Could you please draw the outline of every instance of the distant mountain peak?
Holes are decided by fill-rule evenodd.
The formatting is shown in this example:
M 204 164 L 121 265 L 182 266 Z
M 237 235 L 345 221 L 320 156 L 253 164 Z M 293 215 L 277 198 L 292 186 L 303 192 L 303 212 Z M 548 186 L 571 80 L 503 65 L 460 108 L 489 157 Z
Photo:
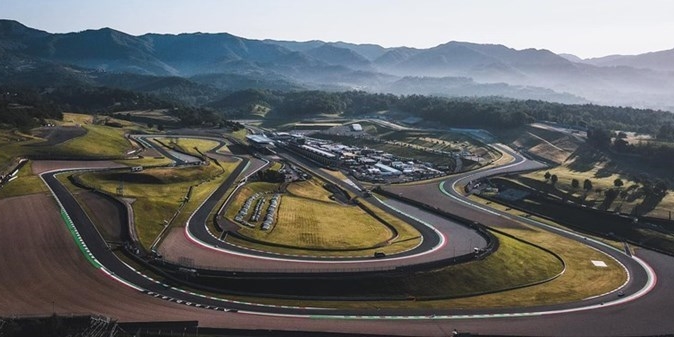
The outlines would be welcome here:
M 559 56 L 564 58 L 570 61 L 571 62 L 579 63 L 583 62 L 583 59 L 575 55 L 566 53 L 560 53 Z
M 352 66 L 360 69 L 369 65 L 370 61 L 363 56 L 350 49 L 336 46 L 331 44 L 324 44 L 315 48 L 307 50 L 305 53 L 315 58 L 328 64 L 335 65 Z
M 49 35 L 47 32 L 31 28 L 24 25 L 17 21 L 13 20 L 4 19 L 0 19 L 0 38 L 18 38 L 25 37 L 32 38 L 41 37 Z
M 558 55 L 548 50 L 531 48 L 519 50 L 500 44 L 483 44 L 461 41 L 452 41 L 425 49 L 403 47 L 387 48 L 377 45 L 313 40 L 304 42 L 247 39 L 226 33 L 149 34 L 134 36 L 108 27 L 63 34 L 54 34 L 30 28 L 14 20 L 0 20 L 0 83 L 16 81 L 24 70 L 56 64 L 48 78 L 36 70 L 32 75 L 42 76 L 42 83 L 58 82 L 64 73 L 79 78 L 69 67 L 87 70 L 104 71 L 110 74 L 140 74 L 156 76 L 192 76 L 191 80 L 199 79 L 204 84 L 219 83 L 221 87 L 255 87 L 262 83 L 273 89 L 305 87 L 327 89 L 341 89 L 384 90 L 405 76 L 412 76 L 398 85 L 408 94 L 426 88 L 428 92 L 442 94 L 434 89 L 478 95 L 487 92 L 491 95 L 510 91 L 510 95 L 537 97 L 526 87 L 534 87 L 580 95 L 600 103 L 670 108 L 674 106 L 674 49 L 637 55 L 621 55 L 585 60 L 566 54 Z M 168 80 L 147 80 L 151 85 L 179 87 L 190 85 L 174 79 Z M 115 80 L 132 82 L 140 77 L 121 77 Z M 81 75 L 83 81 L 89 81 L 94 75 Z M 459 81 L 455 78 L 470 78 L 472 82 Z M 197 76 L 219 74 L 215 76 Z
M 609 66 L 613 67 L 620 66 L 625 66 L 635 68 L 648 69 L 658 71 L 674 72 L 674 49 L 669 49 L 655 52 L 651 52 L 635 55 L 612 55 L 584 60 L 585 63 L 591 64 L 597 66 Z

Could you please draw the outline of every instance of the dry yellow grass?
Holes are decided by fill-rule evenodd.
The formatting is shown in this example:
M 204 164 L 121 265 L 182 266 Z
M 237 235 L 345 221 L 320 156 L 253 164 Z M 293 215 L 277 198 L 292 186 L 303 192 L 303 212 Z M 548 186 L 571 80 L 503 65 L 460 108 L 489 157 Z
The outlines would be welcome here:
M 321 182 L 315 179 L 289 184 L 286 190 L 290 193 L 296 196 L 321 201 L 331 202 L 332 200 L 328 197 L 332 194 L 324 188 L 322 186 Z
M 85 124 L 92 124 L 93 122 L 93 116 L 91 115 L 72 113 L 63 113 L 63 123 L 62 125 L 66 126 L 70 126 L 78 124 L 82 125 Z
M 375 250 L 391 254 L 411 249 L 420 243 L 420 235 L 412 226 L 364 201 L 359 201 L 394 228 L 396 232 L 386 225 L 370 215 L 358 206 L 344 205 L 330 199 L 331 193 L 324 188 L 318 179 L 293 183 L 288 186 L 288 193 L 281 197 L 275 224 L 269 232 L 259 229 L 262 219 L 254 224 L 256 228 L 241 227 L 238 232 L 245 237 L 269 244 L 261 245 L 239 240 L 237 244 L 256 245 L 256 248 L 288 253 L 314 255 L 317 250 L 319 255 L 344 255 L 363 256 L 372 255 Z M 227 211 L 226 216 L 232 220 L 248 197 L 259 191 L 267 194 L 261 215 L 265 214 L 272 191 L 276 191 L 278 187 L 274 184 L 256 182 L 249 184 L 240 191 Z M 248 222 L 253 213 L 254 203 L 245 218 Z
M 164 220 L 169 220 L 178 209 L 190 186 L 200 184 L 200 186 L 194 189 L 189 203 L 181 215 L 185 218 L 214 188 L 226 178 L 226 174 L 221 174 L 221 169 L 213 165 L 181 168 L 155 168 L 133 173 L 125 172 L 94 172 L 81 174 L 80 177 L 85 184 L 89 186 L 113 195 L 117 194 L 117 189 L 120 185 L 120 181 L 124 181 L 124 196 L 135 199 L 133 205 L 136 229 L 141 242 L 145 247 L 149 247 L 162 229 Z M 184 225 L 184 218 L 177 218 L 175 224 Z M 232 171 L 231 167 L 228 172 Z
M 218 141 L 205 139 L 191 138 L 161 137 L 163 138 L 156 138 L 160 141 L 165 144 L 169 144 L 173 142 L 181 148 L 189 153 L 198 155 L 195 148 L 204 153 L 214 149 L 219 145 Z
M 48 190 L 38 175 L 33 175 L 31 166 L 32 162 L 29 162 L 25 165 L 19 171 L 16 179 L 5 184 L 0 190 L 0 198 L 4 198 L 35 193 L 47 192 Z
M 600 205 L 604 202 L 605 196 L 604 192 L 609 189 L 614 188 L 614 183 L 615 179 L 620 178 L 624 184 L 622 189 L 627 189 L 633 186 L 641 186 L 627 176 L 615 173 L 607 173 L 602 164 L 600 164 L 586 171 L 575 171 L 570 169 L 566 166 L 560 166 L 549 169 L 523 174 L 522 178 L 528 178 L 541 183 L 545 182 L 544 176 L 546 172 L 557 175 L 559 181 L 555 184 L 555 188 L 564 194 L 585 199 L 585 203 L 594 206 Z M 647 215 L 663 218 L 668 218 L 670 210 L 674 209 L 674 193 L 668 192 L 654 209 L 647 213 Z M 643 196 L 634 199 L 628 198 L 624 200 L 620 197 L 616 198 L 608 208 L 609 211 L 619 211 L 625 213 L 629 213 L 644 200 Z M 589 179 L 593 186 L 592 190 L 588 192 L 582 189 L 583 183 L 585 179 Z M 580 187 L 574 189 L 571 185 L 572 179 L 576 179 L 580 182 Z M 530 185 L 530 183 L 522 179 L 516 179 L 526 185 Z
M 330 170 L 322 168 L 319 169 L 319 170 L 324 173 L 334 177 L 342 181 L 349 179 L 340 171 L 336 170 Z
M 338 204 L 311 200 L 290 196 L 282 196 L 276 224 L 270 232 L 251 230 L 250 236 L 270 243 L 283 244 L 290 244 L 298 248 L 338 250 L 348 250 L 368 248 L 383 244 L 392 236 L 392 232 L 387 228 L 373 219 L 358 207 L 354 206 L 343 206 Z

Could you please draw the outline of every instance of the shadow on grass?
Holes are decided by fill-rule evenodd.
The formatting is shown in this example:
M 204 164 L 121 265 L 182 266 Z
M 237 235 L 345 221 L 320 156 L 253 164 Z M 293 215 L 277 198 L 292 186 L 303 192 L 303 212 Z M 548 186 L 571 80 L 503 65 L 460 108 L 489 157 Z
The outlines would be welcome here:
M 605 211 L 609 210 L 609 209 L 611 205 L 616 199 L 619 193 L 619 192 L 615 191 L 613 192 L 609 192 L 613 190 L 607 190 L 605 194 L 604 193 L 605 197 L 603 201 L 598 208 L 599 209 Z
M 655 209 L 656 206 L 660 203 L 667 193 L 661 194 L 647 194 L 641 203 L 634 207 L 633 212 L 636 215 L 643 215 Z
M 586 145 L 582 145 L 575 151 L 571 154 L 567 160 L 567 162 L 571 162 L 566 166 L 571 170 L 581 172 L 586 172 L 591 170 L 595 168 L 598 164 L 602 162 L 606 159 L 604 155 L 600 152 Z
M 601 168 L 595 173 L 595 177 L 598 178 L 604 178 L 609 177 L 616 173 L 621 174 L 622 172 L 618 169 L 616 164 L 612 162 L 608 162 Z

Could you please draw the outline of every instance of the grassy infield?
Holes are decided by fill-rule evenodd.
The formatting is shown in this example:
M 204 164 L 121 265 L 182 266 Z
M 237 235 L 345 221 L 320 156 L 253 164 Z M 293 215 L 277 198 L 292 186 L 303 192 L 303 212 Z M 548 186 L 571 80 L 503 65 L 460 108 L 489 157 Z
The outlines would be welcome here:
M 511 230 L 511 234 L 548 248 L 562 256 L 567 265 L 567 270 L 562 276 L 548 283 L 518 290 L 471 297 L 463 299 L 410 302 L 346 302 L 338 305 L 350 307 L 397 307 L 401 306 L 434 307 L 484 307 L 526 305 L 577 300 L 611 289 L 623 282 L 625 276 L 613 261 L 596 252 L 572 241 L 563 239 L 542 231 L 532 229 L 527 231 Z M 559 272 L 561 266 L 552 256 L 521 242 L 501 237 L 501 249 L 484 260 L 447 268 L 436 272 L 414 275 L 397 286 L 401 291 L 422 296 L 431 295 L 456 296 L 474 293 L 486 289 L 496 290 L 513 285 L 546 278 Z M 134 206 L 142 242 L 147 246 L 161 229 L 161 221 L 173 214 L 189 186 L 197 182 L 202 182 L 193 192 L 192 197 L 175 222 L 181 225 L 197 206 L 225 177 L 234 167 L 225 167 L 225 174 L 213 165 L 184 169 L 149 169 L 137 174 L 139 183 L 132 183 L 133 177 L 125 185 L 125 195 L 138 198 Z M 90 131 L 86 135 L 56 146 L 54 150 L 60 153 L 92 153 L 103 156 L 118 155 L 128 149 L 129 145 L 123 136 L 124 129 L 93 125 L 84 125 Z M 351 216 L 334 211 L 334 207 L 346 208 L 339 205 L 330 205 L 320 188 L 299 185 L 290 189 L 291 195 L 283 197 L 281 204 L 293 204 L 286 199 L 308 202 L 327 207 L 319 211 L 342 220 Z M 30 175 L 30 166 L 26 165 L 19 178 L 1 190 L 1 197 L 45 191 L 38 177 Z M 109 174 L 85 174 L 83 178 L 99 188 L 115 194 L 118 184 L 116 177 Z M 330 238 L 344 234 L 344 227 L 357 222 L 338 221 L 320 228 L 322 238 L 313 244 L 330 244 Z M 0 159 L 4 162 L 26 150 L 21 145 L 26 143 L 7 143 L 1 143 Z M 290 240 L 301 231 L 287 231 L 275 230 L 278 240 Z M 375 242 L 389 234 L 373 226 L 373 235 L 361 239 Z M 594 268 L 589 261 L 593 259 L 602 260 L 609 264 L 608 268 Z M 86 124 L 86 116 L 74 115 L 72 119 L 84 119 L 73 123 Z M 303 302 L 302 305 L 327 305 L 324 303 L 311 303 Z M 248 189 L 268 189 L 249 184 Z M 264 302 L 276 302 L 275 300 L 255 299 Z M 401 235 L 414 236 L 411 231 Z M 305 221 L 304 226 L 312 226 Z
M 85 128 L 87 132 L 84 136 L 78 137 L 57 145 L 41 147 L 37 145 L 44 140 L 28 136 L 23 137 L 27 140 L 16 142 L 9 139 L 19 138 L 9 133 L 3 133 L 0 139 L 0 168 L 10 164 L 13 158 L 29 154 L 49 154 L 55 156 L 89 156 L 93 158 L 120 157 L 131 148 L 123 133 L 132 129 L 137 129 L 136 125 L 126 123 L 124 128 L 116 128 L 93 124 L 93 116 L 65 113 L 62 125 L 69 126 L 77 124 Z M 0 190 L 0 198 L 29 194 L 47 190 L 38 176 L 33 174 L 29 162 L 19 173 L 19 178 L 9 183 Z
M 241 227 L 239 234 L 257 241 L 267 243 L 262 249 L 289 254 L 358 256 L 372 256 L 375 251 L 382 251 L 390 254 L 410 249 L 419 244 L 420 234 L 410 226 L 396 218 L 367 204 L 381 217 L 397 230 L 398 235 L 374 218 L 358 207 L 343 205 L 329 198 L 331 194 L 321 186 L 318 180 L 312 180 L 290 184 L 287 192 L 281 198 L 275 226 L 269 231 L 264 231 L 259 228 L 262 219 L 255 224 L 256 228 Z M 272 192 L 279 187 L 275 184 L 258 182 L 246 185 L 236 196 L 225 215 L 232 220 L 247 198 L 257 192 L 268 193 L 261 215 L 264 215 Z M 260 248 L 259 245 L 231 237 L 227 239 L 238 244 Z M 296 248 L 285 248 L 277 245 L 291 245 Z M 246 218 L 253 214 L 254 203 Z

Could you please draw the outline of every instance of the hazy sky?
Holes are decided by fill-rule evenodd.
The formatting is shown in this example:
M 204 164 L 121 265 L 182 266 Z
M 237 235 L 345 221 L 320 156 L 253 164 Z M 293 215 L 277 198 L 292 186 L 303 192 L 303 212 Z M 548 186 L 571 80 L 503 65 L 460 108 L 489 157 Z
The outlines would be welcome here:
M 571 53 L 583 57 L 592 57 L 613 54 L 633 54 L 674 48 L 674 1 L 668 0 L 381 0 L 132 0 L 3 0 L 0 9 L 0 17 L 17 20 L 29 26 L 51 32 L 68 32 L 109 27 L 135 35 L 151 32 L 166 33 L 197 32 L 226 32 L 247 38 L 264 39 L 343 41 L 357 43 L 374 43 L 389 47 L 397 46 L 430 47 L 453 40 L 483 43 L 499 43 L 516 49 L 533 48 L 545 48 L 557 53 Z

